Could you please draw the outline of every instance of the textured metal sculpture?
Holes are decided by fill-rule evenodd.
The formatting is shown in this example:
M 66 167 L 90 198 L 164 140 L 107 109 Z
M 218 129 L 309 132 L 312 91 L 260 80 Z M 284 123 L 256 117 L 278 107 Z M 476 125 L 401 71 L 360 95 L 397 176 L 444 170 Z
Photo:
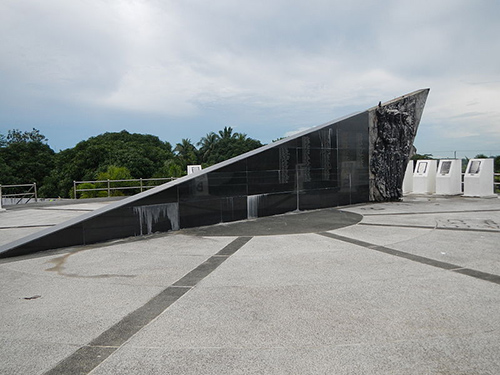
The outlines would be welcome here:
M 370 201 L 385 201 L 396 200 L 402 197 L 402 184 L 406 165 L 411 155 L 416 134 L 427 96 L 429 90 L 424 90 L 419 92 L 399 98 L 384 105 L 380 105 L 370 111 Z
M 14 256 L 43 250 L 76 245 L 82 245 L 114 239 L 272 215 L 298 210 L 306 210 L 339 206 L 371 201 L 388 201 L 400 198 L 404 173 L 428 93 L 426 88 L 341 119 L 327 123 L 244 154 L 211 167 L 128 198 L 0 247 L 0 256 Z

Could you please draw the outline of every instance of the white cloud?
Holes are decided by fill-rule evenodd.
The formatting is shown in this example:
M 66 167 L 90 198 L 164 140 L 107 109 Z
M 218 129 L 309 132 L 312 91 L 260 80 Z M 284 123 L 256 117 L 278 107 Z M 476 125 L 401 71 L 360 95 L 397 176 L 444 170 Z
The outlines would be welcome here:
M 499 140 L 500 112 L 496 102 L 500 92 L 498 63 L 500 47 L 491 37 L 500 34 L 500 26 L 495 17 L 500 7 L 497 1 L 471 2 L 467 0 L 413 1 L 387 0 L 371 3 L 364 1 L 317 0 L 290 2 L 282 0 L 245 2 L 229 0 L 197 1 L 123 0 L 119 1 L 83 0 L 52 0 L 48 2 L 5 0 L 0 5 L 0 77 L 4 83 L 1 94 L 21 103 L 29 97 L 33 100 L 50 98 L 61 103 L 100 109 L 180 117 L 203 121 L 208 112 L 229 112 L 242 122 L 249 121 L 243 117 L 255 113 L 274 120 L 281 130 L 313 125 L 347 114 L 343 111 L 360 110 L 416 89 L 430 87 L 431 91 L 421 130 L 430 125 L 440 134 L 466 135 L 480 133 Z M 256 131 L 267 132 L 269 119 L 261 129 L 255 124 Z

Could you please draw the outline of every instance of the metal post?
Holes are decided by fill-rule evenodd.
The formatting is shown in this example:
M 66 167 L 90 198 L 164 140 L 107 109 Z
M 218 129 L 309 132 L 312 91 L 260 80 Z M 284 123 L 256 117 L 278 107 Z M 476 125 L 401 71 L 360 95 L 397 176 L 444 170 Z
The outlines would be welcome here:
M 108 197 L 110 197 L 110 181 L 111 180 L 107 179 L 107 185 L 108 193 Z
M 37 186 L 35 181 L 34 186 L 35 201 L 36 203 L 38 199 L 37 194 Z
M 140 192 L 144 191 L 143 190 L 143 182 L 141 177 L 140 179 Z
M 76 181 L 73 181 L 74 185 L 74 199 L 77 199 L 76 183 Z

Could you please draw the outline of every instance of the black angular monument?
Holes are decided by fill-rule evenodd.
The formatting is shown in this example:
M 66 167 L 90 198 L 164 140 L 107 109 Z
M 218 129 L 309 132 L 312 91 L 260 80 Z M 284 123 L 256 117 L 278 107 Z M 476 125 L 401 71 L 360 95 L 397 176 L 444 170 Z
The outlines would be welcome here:
M 319 126 L 244 154 L 206 169 L 114 203 L 102 208 L 0 247 L 0 257 L 14 256 L 63 247 L 89 244 L 114 239 L 266 216 L 298 210 L 307 210 L 347 205 L 364 202 L 398 200 L 402 195 L 402 185 L 405 169 L 413 148 L 413 143 L 429 90 L 425 88 L 364 111 Z

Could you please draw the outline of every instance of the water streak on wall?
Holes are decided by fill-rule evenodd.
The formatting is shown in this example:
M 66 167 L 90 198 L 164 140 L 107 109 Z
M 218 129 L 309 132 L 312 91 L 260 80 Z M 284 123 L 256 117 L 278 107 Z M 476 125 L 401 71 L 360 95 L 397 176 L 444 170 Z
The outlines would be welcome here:
M 133 208 L 134 211 L 139 217 L 140 235 L 144 235 L 143 230 L 144 224 L 146 227 L 146 234 L 151 234 L 153 231 L 153 225 L 159 222 L 163 218 L 167 218 L 169 219 L 172 230 L 180 230 L 179 219 L 179 214 L 178 203 L 168 203 L 166 204 L 162 204 L 141 206 L 137 206 Z
M 250 195 L 252 196 L 247 196 L 247 207 L 248 219 L 258 218 L 258 212 L 259 202 L 262 195 Z

